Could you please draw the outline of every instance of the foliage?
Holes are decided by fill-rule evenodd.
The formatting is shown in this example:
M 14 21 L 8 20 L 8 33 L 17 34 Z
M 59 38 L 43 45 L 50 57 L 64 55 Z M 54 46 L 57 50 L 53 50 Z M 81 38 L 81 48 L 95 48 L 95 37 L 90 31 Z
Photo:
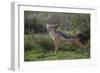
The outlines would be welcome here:
M 78 30 L 82 31 L 84 33 L 85 39 L 85 40 L 89 40 L 90 38 L 90 15 L 89 14 L 85 15 L 80 14 L 76 14 L 72 16 L 72 30 L 74 30 L 76 32 Z
M 24 14 L 25 20 L 24 18 L 25 26 L 25 34 L 36 33 L 44 33 L 48 32 L 46 30 L 46 24 L 57 24 L 58 26 L 58 30 L 69 31 L 73 31 L 74 34 L 76 31 L 82 31 L 84 33 L 87 40 L 90 38 L 90 14 L 83 14 L 75 13 L 77 14 L 73 13 L 56 13 L 50 12 L 52 13 L 48 12 L 39 12 L 25 11 Z
M 64 44 L 64 43 L 59 46 L 59 50 L 56 55 L 54 52 L 54 43 L 51 38 L 48 34 L 35 34 L 33 35 L 25 35 L 25 49 L 24 53 L 25 53 L 24 57 L 25 55 L 24 60 L 27 61 L 34 61 L 49 60 L 60 60 L 64 59 L 62 60 L 69 59 L 81 59 L 90 58 L 90 52 L 89 48 L 91 47 L 85 48 L 86 49 L 76 47 L 72 45 L 68 45 Z M 89 43 L 88 45 L 90 45 Z
M 27 61 L 34 61 L 47 60 L 51 60 L 74 59 L 83 59 L 90 58 L 90 14 L 71 13 L 48 12 L 31 11 L 24 11 L 24 60 Z M 79 31 L 83 32 L 84 36 L 84 40 L 86 45 L 86 48 L 85 49 L 76 47 L 76 46 L 71 45 L 67 45 L 63 43 L 59 45 L 59 50 L 56 55 L 55 53 L 54 55 L 54 47 L 55 49 L 54 43 L 46 29 L 46 24 L 57 24 L 57 30 L 62 31 L 71 35 L 75 35 L 76 32 Z

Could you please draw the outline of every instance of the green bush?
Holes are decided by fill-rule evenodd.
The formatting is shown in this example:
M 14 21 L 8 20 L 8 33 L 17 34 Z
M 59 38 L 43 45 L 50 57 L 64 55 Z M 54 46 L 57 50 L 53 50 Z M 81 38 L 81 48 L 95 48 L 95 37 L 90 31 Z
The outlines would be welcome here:
M 89 47 L 90 43 L 88 41 L 87 46 L 88 48 L 83 49 L 81 48 L 76 47 L 72 45 L 67 45 L 63 43 L 59 45 L 59 49 L 56 54 L 54 54 L 54 50 L 55 46 L 54 43 L 49 34 L 34 34 L 30 35 L 25 35 L 24 40 L 25 44 L 24 42 L 25 49 L 24 54 L 25 52 L 24 56 L 24 60 L 27 61 L 33 61 L 48 60 L 54 60 L 69 59 L 78 59 L 89 58 L 90 56 L 90 52 Z

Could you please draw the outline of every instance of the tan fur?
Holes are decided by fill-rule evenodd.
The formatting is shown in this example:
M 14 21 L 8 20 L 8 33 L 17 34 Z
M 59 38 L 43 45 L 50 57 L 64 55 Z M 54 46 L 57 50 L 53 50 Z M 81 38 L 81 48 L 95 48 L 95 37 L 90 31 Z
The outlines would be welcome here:
M 61 42 L 65 42 L 66 44 L 77 45 L 83 47 L 84 47 L 82 43 L 81 43 L 79 38 L 74 38 L 66 39 L 60 35 L 54 32 L 54 25 L 51 25 L 47 24 L 46 27 L 47 25 L 47 30 L 49 30 L 49 34 L 50 34 L 55 44 L 55 53 L 56 53 L 59 47 L 59 45 Z M 51 27 L 52 27 L 52 28 L 51 29 Z

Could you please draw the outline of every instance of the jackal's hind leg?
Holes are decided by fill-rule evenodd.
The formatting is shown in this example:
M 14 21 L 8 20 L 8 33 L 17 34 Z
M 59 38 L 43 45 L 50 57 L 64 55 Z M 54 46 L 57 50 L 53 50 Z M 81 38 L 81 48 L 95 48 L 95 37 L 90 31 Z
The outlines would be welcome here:
M 81 48 L 85 48 L 85 44 L 84 46 L 81 42 L 78 42 L 77 45 L 78 46 Z

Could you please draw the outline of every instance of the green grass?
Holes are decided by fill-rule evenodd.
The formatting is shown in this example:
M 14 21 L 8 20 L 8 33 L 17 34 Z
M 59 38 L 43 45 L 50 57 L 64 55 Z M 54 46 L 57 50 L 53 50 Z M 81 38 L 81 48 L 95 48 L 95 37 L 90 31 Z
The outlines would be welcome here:
M 55 55 L 54 50 L 54 43 L 51 38 L 49 34 L 34 34 L 32 35 L 25 35 L 24 40 L 24 44 L 25 48 L 24 53 L 24 60 L 27 61 L 37 61 L 52 60 L 60 60 L 75 59 L 85 59 L 90 58 L 90 51 L 89 47 L 87 48 L 79 48 L 75 46 L 71 45 L 64 44 L 64 43 L 59 46 L 59 49 Z M 88 45 L 90 45 L 89 43 Z

